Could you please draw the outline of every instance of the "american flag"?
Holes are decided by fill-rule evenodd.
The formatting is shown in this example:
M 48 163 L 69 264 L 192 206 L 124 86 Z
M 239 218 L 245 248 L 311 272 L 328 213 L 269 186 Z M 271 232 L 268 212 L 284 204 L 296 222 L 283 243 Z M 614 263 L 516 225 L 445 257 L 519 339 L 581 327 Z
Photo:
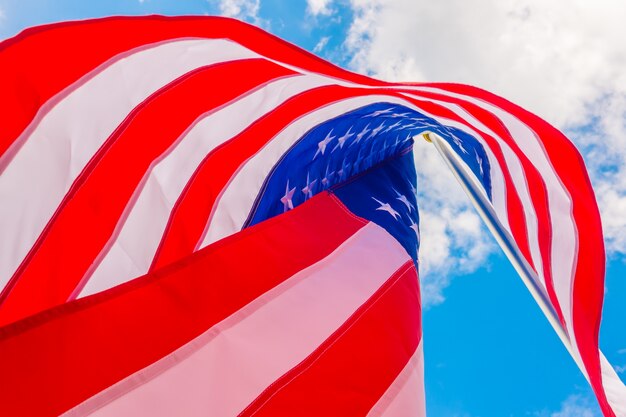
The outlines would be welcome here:
M 455 157 L 493 218 L 491 224 L 506 250 L 526 269 L 572 355 L 593 388 L 605 416 L 626 417 L 626 389 L 597 347 L 604 279 L 603 239 L 596 201 L 582 159 L 568 139 L 540 118 L 501 98 L 478 88 L 456 84 L 392 84 L 345 71 L 253 26 L 223 17 L 118 17 L 54 24 L 30 29 L 0 44 L 0 76 L 3 121 L 0 125 L 0 374 L 0 409 L 3 415 L 356 415 L 386 416 L 425 415 L 418 273 L 419 223 L 412 142 L 416 136 L 428 133 Z

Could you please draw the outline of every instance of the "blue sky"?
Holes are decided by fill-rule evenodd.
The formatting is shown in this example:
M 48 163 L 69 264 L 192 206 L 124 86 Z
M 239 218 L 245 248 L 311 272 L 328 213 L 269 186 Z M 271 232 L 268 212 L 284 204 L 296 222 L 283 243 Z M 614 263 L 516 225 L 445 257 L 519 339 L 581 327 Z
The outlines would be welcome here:
M 387 79 L 434 80 L 465 82 L 487 88 L 529 108 L 567 132 L 583 152 L 595 185 L 603 217 L 609 257 L 601 345 L 606 356 L 626 379 L 626 279 L 626 91 L 626 61 L 621 43 L 626 34 L 618 21 L 619 11 L 626 13 L 623 5 L 609 0 L 595 4 L 570 6 L 566 0 L 556 0 L 547 5 L 535 0 L 465 2 L 454 0 L 427 3 L 421 0 L 286 0 L 96 0 L 88 1 L 76 0 L 0 0 L 0 38 L 10 37 L 26 27 L 51 22 L 117 14 L 224 14 L 243 18 L 340 65 Z M 486 416 L 591 417 L 599 415 L 588 385 L 509 263 L 499 251 L 449 174 L 440 172 L 444 168 L 430 146 L 418 142 L 416 160 L 419 168 L 423 234 L 424 292 L 428 305 L 424 315 L 427 403 L 430 416 Z

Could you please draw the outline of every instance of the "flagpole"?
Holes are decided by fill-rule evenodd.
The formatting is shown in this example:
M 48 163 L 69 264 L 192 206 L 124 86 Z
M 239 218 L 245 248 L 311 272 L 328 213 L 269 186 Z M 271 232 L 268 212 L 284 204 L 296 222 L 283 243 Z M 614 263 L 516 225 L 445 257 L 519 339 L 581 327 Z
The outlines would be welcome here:
M 526 286 L 570 354 L 587 380 L 589 380 L 584 367 L 577 354 L 575 355 L 570 340 L 562 326 L 560 321 L 545 292 L 541 285 L 535 272 L 522 255 L 512 237 L 501 224 L 489 200 L 475 178 L 469 172 L 449 146 L 440 136 L 431 132 L 422 133 L 425 140 L 433 144 L 442 158 L 451 170 L 465 192 L 473 203 L 477 211 L 508 258 Z

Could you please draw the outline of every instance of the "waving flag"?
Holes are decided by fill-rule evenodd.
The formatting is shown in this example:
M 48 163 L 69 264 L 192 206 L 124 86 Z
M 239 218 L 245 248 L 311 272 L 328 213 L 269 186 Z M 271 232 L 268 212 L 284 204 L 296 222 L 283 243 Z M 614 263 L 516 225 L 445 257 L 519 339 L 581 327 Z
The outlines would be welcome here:
M 63 23 L 30 29 L 0 45 L 0 87 L 3 92 L 0 134 L 0 330 L 1 406 L 8 415 L 117 415 L 291 415 L 296 411 L 313 415 L 424 415 L 421 336 L 417 275 L 419 232 L 412 147 L 414 137 L 427 132 L 453 156 L 492 219 L 491 226 L 505 248 L 536 284 L 537 297 L 555 318 L 554 323 L 595 392 L 605 416 L 626 417 L 626 389 L 598 349 L 604 273 L 603 240 L 596 202 L 580 154 L 563 135 L 540 119 L 509 102 L 477 88 L 454 84 L 392 84 L 347 72 L 245 23 L 223 18 L 150 16 Z

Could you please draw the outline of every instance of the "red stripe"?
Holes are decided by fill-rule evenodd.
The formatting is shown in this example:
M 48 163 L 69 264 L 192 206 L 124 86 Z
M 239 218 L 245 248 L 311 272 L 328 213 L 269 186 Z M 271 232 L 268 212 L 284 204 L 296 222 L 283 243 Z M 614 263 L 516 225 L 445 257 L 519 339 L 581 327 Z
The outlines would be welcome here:
M 294 96 L 255 122 L 245 130 L 209 153 L 198 167 L 175 205 L 152 266 L 153 270 L 176 260 L 193 252 L 200 239 L 211 214 L 215 202 L 222 190 L 242 163 L 259 151 L 265 144 L 285 127 L 301 116 L 331 103 L 358 96 L 380 94 L 381 90 L 353 89 L 337 86 L 330 86 L 317 88 Z
M 289 100 L 256 122 L 238 136 L 211 152 L 199 166 L 173 209 L 168 225 L 153 264 L 152 270 L 193 252 L 210 217 L 215 201 L 241 163 L 256 153 L 265 143 L 266 139 L 274 136 L 294 119 L 325 105 L 348 98 L 367 95 L 384 95 L 403 99 L 435 115 L 448 118 L 470 126 L 455 114 L 444 107 L 431 102 L 413 99 L 386 89 L 367 89 L 331 86 L 315 89 L 301 94 Z M 510 223 L 513 234 L 519 241 L 524 254 L 530 259 L 523 210 L 519 196 L 514 186 L 499 145 L 489 135 L 483 134 L 484 139 L 490 144 L 502 168 L 507 188 L 507 207 L 511 215 Z M 213 168 L 220 167 L 219 171 Z
M 574 331 L 577 346 L 604 415 L 608 417 L 616 416 L 609 405 L 603 390 L 598 346 L 598 340 L 603 298 L 605 266 L 603 237 L 599 211 L 583 159 L 572 143 L 560 132 L 542 119 L 503 98 L 474 87 L 454 84 L 433 84 L 430 86 L 482 99 L 499 107 L 513 115 L 536 132 L 556 172 L 571 196 L 573 208 L 572 213 L 578 233 L 578 255 L 576 260 L 572 302 Z
M 165 268 L 102 293 L 59 306 L 0 329 L 0 414 L 9 416 L 32 415 L 43 416 L 60 414 L 129 375 L 170 353 L 302 269 L 324 258 L 366 223 L 347 212 L 334 198 L 323 192 L 294 210 L 236 234 Z M 320 221 L 321 217 L 333 220 L 326 222 Z
M 89 163 L 74 183 L 49 223 L 5 290 L 0 308 L 0 326 L 66 301 L 111 235 L 131 197 L 152 163 L 164 153 L 197 117 L 220 106 L 260 85 L 278 77 L 295 74 L 289 70 L 264 60 L 254 59 L 224 63 L 202 68 L 187 74 L 163 88 L 138 106 L 116 130 Z M 185 103 L 184 112 L 180 107 L 180 103 Z
M 306 359 L 276 381 L 242 412 L 239 416 L 293 416 L 296 409 L 299 417 L 337 416 L 342 417 L 366 415 L 393 382 L 415 352 L 421 339 L 420 304 L 418 283 L 416 270 L 412 262 L 405 265 L 397 272 L 348 320 L 329 338 Z
M 519 159 L 523 168 L 530 195 L 537 218 L 538 226 L 538 240 L 547 292 L 561 323 L 565 328 L 565 323 L 561 307 L 555 292 L 551 269 L 551 258 L 552 226 L 548 204 L 548 193 L 545 182 L 539 172 L 528 158 L 521 150 L 506 127 L 498 117 L 491 113 L 470 102 L 445 95 L 420 91 L 412 93 L 420 96 L 457 104 L 486 126 L 505 142 L 509 145 L 511 149 Z M 535 264 L 531 259 L 526 259 L 531 264 Z
M 31 28 L 0 44 L 0 89 L 3 93 L 0 110 L 4 120 L 0 125 L 0 158 L 31 122 L 44 104 L 84 76 L 95 70 L 117 55 L 147 45 L 173 39 L 194 37 L 199 38 L 230 39 L 268 58 L 288 63 L 311 71 L 368 85 L 385 85 L 385 83 L 341 69 L 309 53 L 254 26 L 232 19 L 217 17 L 176 17 L 146 16 L 142 17 L 110 17 L 85 21 L 59 23 Z
M 509 224 L 513 235 L 524 257 L 529 260 L 530 265 L 534 267 L 530 254 L 526 226 L 525 216 L 519 195 L 513 183 L 511 175 L 500 146 L 494 138 L 467 122 L 452 111 L 438 104 L 428 101 L 405 97 L 409 101 L 420 109 L 436 116 L 450 119 L 469 127 L 479 133 L 493 153 L 502 170 L 506 189 L 506 204 L 509 215 Z M 413 91 L 403 90 L 407 93 L 416 94 Z

